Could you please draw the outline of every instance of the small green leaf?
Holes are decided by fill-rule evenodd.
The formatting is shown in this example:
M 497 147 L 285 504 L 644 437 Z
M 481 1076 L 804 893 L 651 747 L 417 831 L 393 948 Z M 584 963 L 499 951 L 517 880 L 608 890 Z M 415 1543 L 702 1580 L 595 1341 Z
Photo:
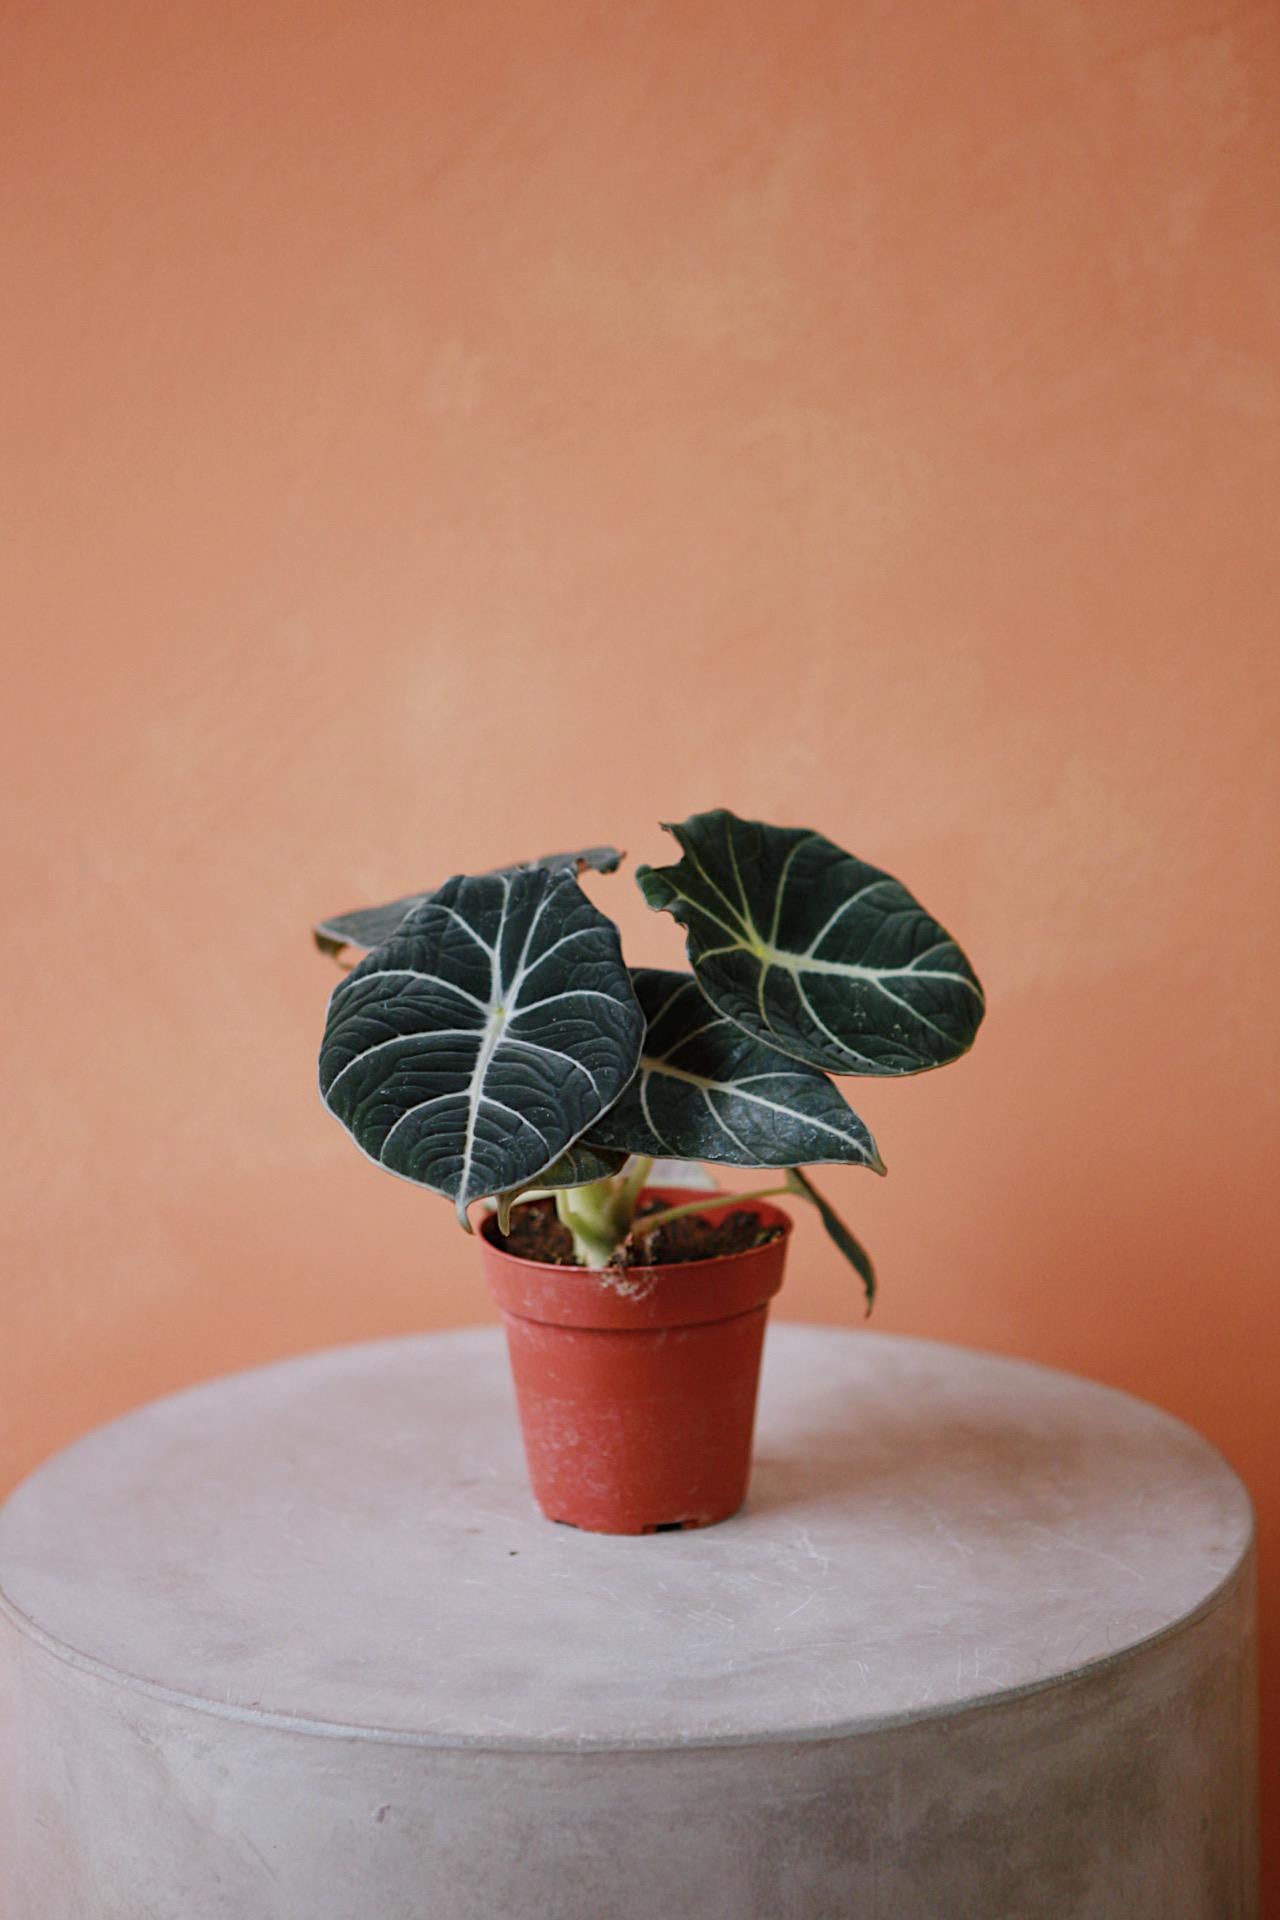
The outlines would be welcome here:
M 568 871 L 531 868 L 506 876 L 455 879 L 410 914 L 397 932 L 344 977 L 331 997 L 319 1065 L 322 1096 L 365 1153 L 391 1172 L 452 1197 L 463 1225 L 470 1201 L 533 1184 L 615 1100 L 636 1070 L 644 1026 L 613 923 L 595 908 Z
M 621 1170 L 627 1159 L 626 1153 L 591 1148 L 578 1141 L 550 1166 L 538 1174 L 533 1184 L 510 1190 L 497 1196 L 496 1201 L 500 1230 L 504 1235 L 508 1233 L 511 1208 L 517 1203 L 549 1192 L 591 1185 L 610 1178 Z
M 717 809 L 670 828 L 684 854 L 678 864 L 660 869 L 641 867 L 636 875 L 649 906 L 670 911 L 687 931 L 687 948 L 698 984 L 713 1006 L 760 1040 L 830 1073 L 901 1076 L 954 1061 L 971 1045 L 985 1010 L 981 985 L 958 945 L 895 878 L 846 853 L 817 833 L 744 821 Z
M 761 1043 L 709 1005 L 692 976 L 674 971 L 640 968 L 631 974 L 647 1026 L 637 1077 L 585 1135 L 591 1145 L 645 1155 L 746 1166 L 782 1167 L 803 1161 L 859 1163 L 884 1171 L 873 1137 L 825 1074 Z
M 315 926 L 313 934 L 317 947 L 326 955 L 337 956 L 346 948 L 369 951 L 391 937 L 402 924 L 409 913 L 424 903 L 436 889 L 405 896 L 384 905 L 353 910 L 326 919 Z M 617 848 L 602 846 L 571 852 L 551 854 L 532 861 L 497 870 L 488 878 L 536 867 L 553 871 L 568 869 L 576 873 L 591 870 L 603 873 L 615 871 L 623 857 Z
M 871 1312 L 876 1290 L 876 1276 L 874 1266 L 868 1253 L 800 1168 L 793 1167 L 787 1170 L 787 1185 L 796 1194 L 810 1201 L 818 1210 L 828 1235 L 861 1277 L 864 1285 L 867 1315 Z

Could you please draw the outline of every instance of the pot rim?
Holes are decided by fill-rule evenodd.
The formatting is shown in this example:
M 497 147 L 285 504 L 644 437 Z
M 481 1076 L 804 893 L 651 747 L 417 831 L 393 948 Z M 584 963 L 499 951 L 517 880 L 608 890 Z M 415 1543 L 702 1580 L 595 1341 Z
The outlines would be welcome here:
M 758 1214 L 767 1224 L 781 1227 L 781 1236 L 749 1248 L 684 1261 L 595 1268 L 526 1259 L 503 1245 L 497 1234 L 497 1213 L 488 1214 L 478 1228 L 492 1255 L 515 1265 L 520 1271 L 562 1279 L 578 1276 L 617 1275 L 627 1282 L 640 1277 L 656 1280 L 691 1272 L 707 1272 L 728 1261 L 743 1262 L 788 1242 L 794 1226 L 793 1216 L 767 1199 L 742 1196 L 741 1207 Z M 666 1184 L 642 1189 L 640 1199 L 661 1198 L 677 1205 L 685 1198 L 718 1201 L 730 1190 L 681 1187 Z

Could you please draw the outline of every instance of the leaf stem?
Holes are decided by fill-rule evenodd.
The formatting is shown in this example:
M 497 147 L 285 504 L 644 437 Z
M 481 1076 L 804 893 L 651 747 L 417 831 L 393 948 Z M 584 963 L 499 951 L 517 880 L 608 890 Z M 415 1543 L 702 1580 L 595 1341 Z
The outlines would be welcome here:
M 618 1183 L 614 1201 L 614 1217 L 621 1239 L 625 1237 L 633 1222 L 636 1206 L 651 1174 L 654 1163 L 653 1156 L 634 1156 L 632 1165 Z
M 695 1201 L 667 1208 L 659 1212 L 643 1216 L 632 1223 L 632 1236 L 644 1234 L 675 1219 L 696 1213 L 701 1213 L 750 1200 L 784 1194 L 794 1189 L 784 1184 L 739 1192 L 707 1196 Z
M 558 1189 L 555 1195 L 556 1215 L 572 1235 L 575 1253 L 582 1266 L 597 1269 L 608 1266 L 616 1247 L 616 1235 L 607 1211 L 609 1181 L 602 1181 L 575 1189 Z

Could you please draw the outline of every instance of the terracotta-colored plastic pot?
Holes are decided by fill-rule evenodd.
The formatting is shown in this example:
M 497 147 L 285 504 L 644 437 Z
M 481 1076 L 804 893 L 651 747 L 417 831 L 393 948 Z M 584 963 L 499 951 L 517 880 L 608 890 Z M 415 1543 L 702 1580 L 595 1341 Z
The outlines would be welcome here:
M 686 1263 L 598 1271 L 527 1261 L 502 1249 L 490 1220 L 480 1235 L 485 1274 L 505 1324 L 532 1489 L 546 1517 L 599 1533 L 634 1534 L 707 1526 L 733 1515 L 745 1499 L 767 1305 L 781 1285 L 791 1219 L 769 1203 L 743 1200 L 742 1206 L 783 1231 L 780 1236 L 746 1252 Z M 651 1192 L 670 1205 L 706 1197 L 695 1190 L 655 1189 Z

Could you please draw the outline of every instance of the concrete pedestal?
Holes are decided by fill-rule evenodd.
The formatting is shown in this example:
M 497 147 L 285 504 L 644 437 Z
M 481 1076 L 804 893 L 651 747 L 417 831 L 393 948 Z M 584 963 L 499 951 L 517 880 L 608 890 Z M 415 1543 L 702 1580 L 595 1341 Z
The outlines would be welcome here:
M 34 1474 L 0 1515 L 0 1911 L 9 1920 L 931 1920 L 1229 1920 L 1255 1915 L 1251 1514 L 1242 1486 L 1208 1445 L 1170 1417 L 1104 1388 L 1015 1362 L 893 1337 L 776 1326 L 769 1337 L 752 1499 L 740 1518 L 709 1531 L 632 1539 L 589 1536 L 543 1522 L 527 1496 L 501 1338 L 487 1329 L 353 1348 L 227 1379 L 161 1402 L 89 1436 Z

